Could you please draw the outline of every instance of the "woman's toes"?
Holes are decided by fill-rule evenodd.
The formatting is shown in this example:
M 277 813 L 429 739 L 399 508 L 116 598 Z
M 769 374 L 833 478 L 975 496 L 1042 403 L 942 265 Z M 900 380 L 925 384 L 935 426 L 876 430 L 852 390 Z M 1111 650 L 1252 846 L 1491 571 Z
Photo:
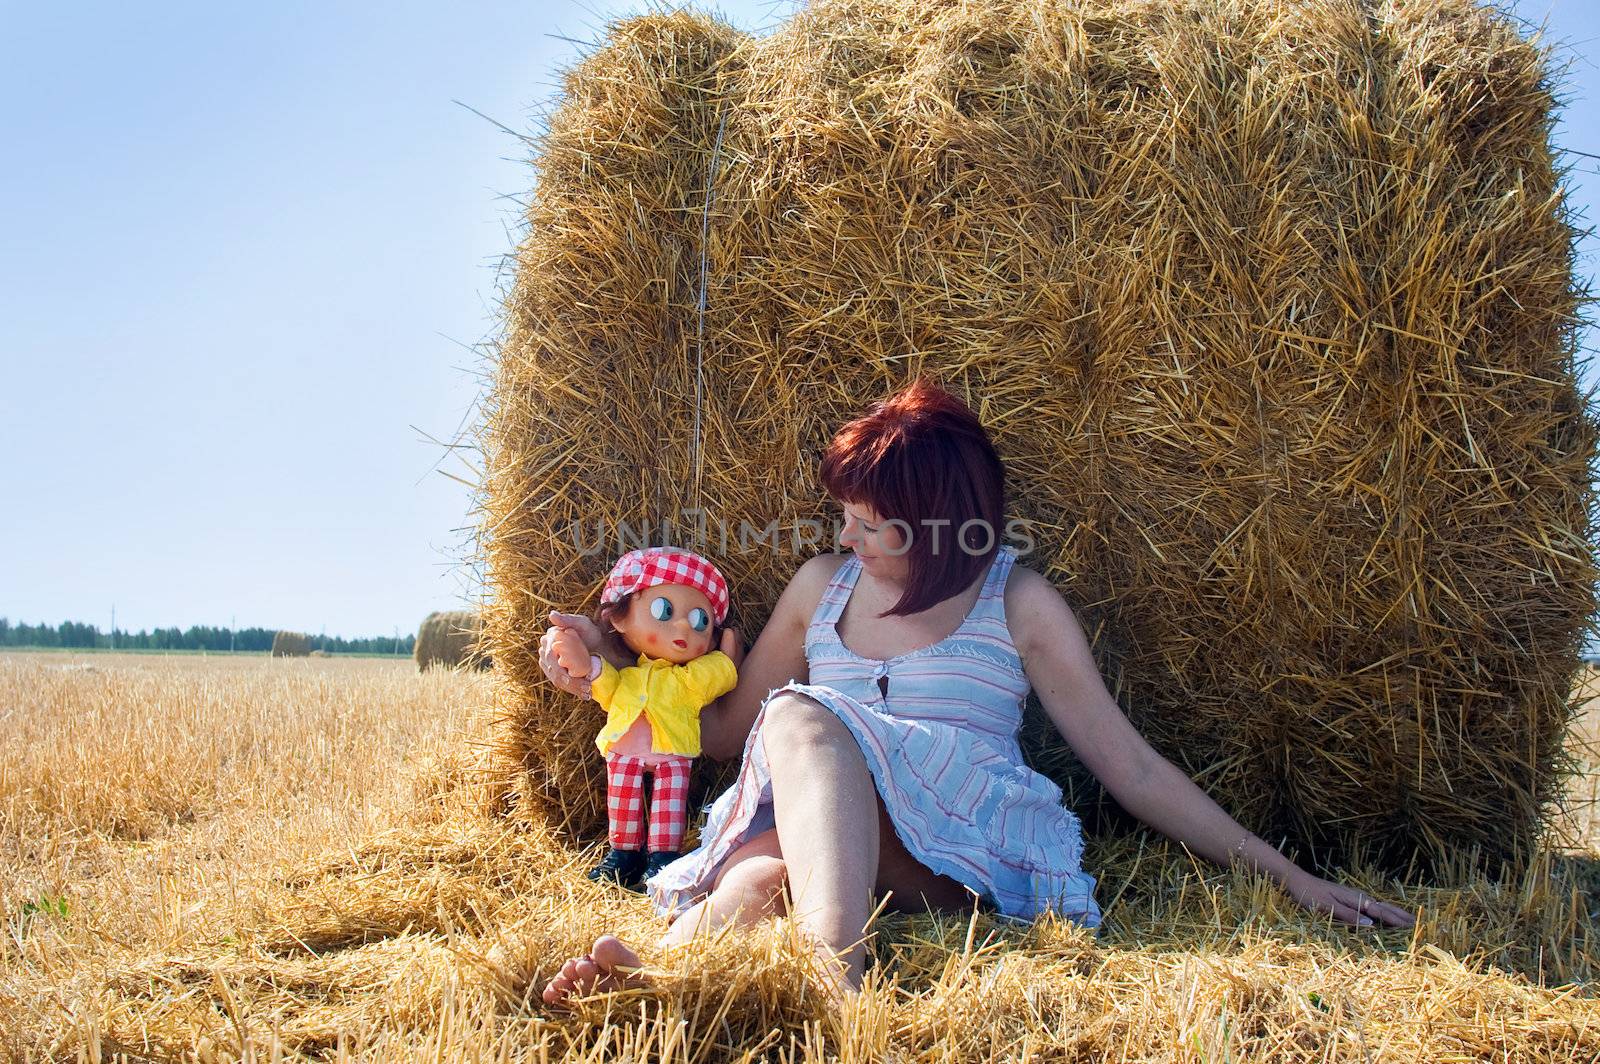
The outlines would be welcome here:
M 638 954 L 614 935 L 607 934 L 600 937 L 595 942 L 591 955 L 595 963 L 601 967 L 611 971 L 617 976 L 624 979 L 631 973 L 627 970 L 641 967 L 642 963 Z
M 542 994 L 543 1000 L 548 1004 L 555 1004 L 567 996 L 571 989 L 571 981 L 559 974 L 550 980 Z
M 572 958 L 564 962 L 561 968 L 546 986 L 541 996 L 547 1004 L 558 1004 L 575 992 L 583 992 L 580 986 L 582 967 L 586 962 L 585 958 Z M 591 978 L 593 967 L 591 963 Z
M 631 979 L 631 971 L 641 966 L 640 958 L 634 951 L 612 935 L 605 935 L 597 940 L 592 954 L 567 960 L 543 991 L 542 998 L 548 1004 L 555 1005 L 563 1003 L 569 997 L 599 990 L 613 990 L 642 980 Z

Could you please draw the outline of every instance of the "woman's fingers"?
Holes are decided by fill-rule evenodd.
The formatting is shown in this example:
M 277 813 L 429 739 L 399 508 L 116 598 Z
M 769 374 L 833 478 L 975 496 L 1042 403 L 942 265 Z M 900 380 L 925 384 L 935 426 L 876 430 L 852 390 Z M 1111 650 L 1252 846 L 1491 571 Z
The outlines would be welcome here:
M 576 631 L 586 648 L 593 652 L 601 648 L 601 631 L 592 619 L 582 614 L 563 613 L 552 609 L 548 614 L 551 625 Z
M 1357 889 L 1346 888 L 1338 888 L 1337 900 L 1347 915 L 1343 917 L 1352 923 L 1364 926 L 1370 926 L 1374 921 L 1370 910 L 1376 905 L 1376 901 Z
M 541 639 L 539 658 L 541 668 L 551 680 L 559 680 L 558 673 L 564 677 L 565 670 L 559 668 L 555 652 L 555 642 L 558 636 L 558 629 L 551 628 L 546 631 Z
M 1392 927 L 1405 927 L 1414 925 L 1415 917 L 1412 913 L 1398 906 L 1378 900 L 1362 892 L 1348 888 L 1336 888 L 1333 898 L 1335 915 L 1352 923 L 1364 926 L 1379 924 Z
M 1314 910 L 1328 913 L 1339 920 L 1360 926 L 1381 925 L 1395 927 L 1413 926 L 1416 917 L 1410 912 L 1398 906 L 1383 902 L 1359 890 L 1320 879 L 1312 879 L 1305 888 L 1294 891 L 1294 896 L 1304 905 Z
M 1360 913 L 1370 918 L 1375 922 L 1380 921 L 1390 924 L 1401 911 L 1361 891 L 1351 890 L 1349 903 Z
M 1360 926 L 1370 926 L 1373 922 L 1372 918 L 1353 907 L 1342 903 L 1337 903 L 1333 915 L 1346 922 Z
M 742 638 L 737 628 L 730 628 L 723 631 L 721 648 L 722 652 L 732 659 L 736 667 L 742 664 L 744 653 Z
M 1389 926 L 1402 927 L 1412 926 L 1416 923 L 1415 915 L 1409 911 L 1393 904 L 1382 902 L 1375 902 L 1366 907 L 1366 912 Z
M 585 677 L 574 676 L 566 671 L 563 667 L 557 665 L 556 670 L 558 686 L 566 692 L 585 698 L 589 697 L 591 686 L 590 681 Z
M 1309 900 L 1311 908 L 1330 914 L 1337 920 L 1356 925 L 1371 924 L 1371 919 L 1362 913 L 1356 893 L 1329 883 L 1324 890 L 1318 892 Z

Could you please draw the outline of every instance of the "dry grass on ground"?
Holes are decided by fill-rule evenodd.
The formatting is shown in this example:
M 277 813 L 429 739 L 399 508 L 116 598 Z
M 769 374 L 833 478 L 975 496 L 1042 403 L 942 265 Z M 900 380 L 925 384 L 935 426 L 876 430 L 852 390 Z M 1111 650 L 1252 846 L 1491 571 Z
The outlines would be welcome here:
M 604 928 L 649 945 L 661 929 L 643 900 L 592 886 L 581 875 L 593 853 L 574 855 L 542 830 L 496 820 L 486 744 L 491 724 L 492 680 L 481 673 L 415 672 L 410 662 L 0 654 L 0 1049 L 18 1059 L 382 1058 L 643 1060 L 676 1059 L 1593 1060 L 1600 1056 L 1599 835 L 1592 805 L 1566 819 L 1569 842 L 1514 882 L 1493 882 L 1462 872 L 1450 886 L 1356 881 L 1422 909 L 1417 933 L 1359 932 L 1317 923 L 1256 882 L 1191 862 L 1145 835 L 1094 843 L 1090 853 L 1109 920 L 1099 937 L 1047 920 L 1025 930 L 978 919 L 889 918 L 876 925 L 874 982 L 844 1028 L 825 1018 L 782 926 L 716 941 L 683 959 L 645 951 L 660 976 L 654 992 L 594 996 L 569 1015 L 549 1014 L 528 991 Z M 1591 767 L 1600 759 L 1600 712 L 1583 723 Z M 1600 776 L 1579 779 L 1574 796 L 1593 802 Z

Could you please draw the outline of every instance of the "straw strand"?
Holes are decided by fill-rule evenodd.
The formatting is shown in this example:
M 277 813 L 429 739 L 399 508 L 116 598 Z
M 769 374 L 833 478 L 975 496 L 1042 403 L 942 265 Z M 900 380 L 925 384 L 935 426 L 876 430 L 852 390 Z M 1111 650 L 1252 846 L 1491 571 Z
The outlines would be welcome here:
M 694 421 L 693 426 L 693 497 L 695 506 L 704 511 L 703 482 L 703 461 L 704 447 L 702 423 L 703 396 L 703 358 L 705 318 L 707 309 L 709 216 L 714 195 L 717 167 L 722 148 L 726 122 L 726 110 L 719 111 L 717 134 L 710 162 L 706 184 L 701 231 L 699 289 L 697 301 Z

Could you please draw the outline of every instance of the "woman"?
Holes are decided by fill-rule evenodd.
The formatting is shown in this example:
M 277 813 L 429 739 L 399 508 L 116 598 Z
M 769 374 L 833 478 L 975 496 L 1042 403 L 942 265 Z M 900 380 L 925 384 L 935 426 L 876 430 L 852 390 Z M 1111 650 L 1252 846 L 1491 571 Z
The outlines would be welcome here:
M 1237 860 L 1272 877 L 1300 904 L 1357 924 L 1410 925 L 1411 913 L 1312 875 L 1242 828 L 1137 734 L 1105 688 L 1077 618 L 1047 578 L 1016 564 L 1014 548 L 1001 544 L 1004 507 L 1003 467 L 985 431 L 964 402 L 921 380 L 842 428 L 823 457 L 820 480 L 845 514 L 839 541 L 853 553 L 821 555 L 805 563 L 789 583 L 740 669 L 736 688 L 702 713 L 702 747 L 714 758 L 744 753 L 738 780 L 710 807 L 700 847 L 661 870 L 647 885 L 659 909 L 674 919 L 663 946 L 786 911 L 816 943 L 842 997 L 859 988 L 865 956 L 863 933 L 877 893 L 899 908 L 970 909 L 975 902 L 1003 916 L 1027 920 L 1048 909 L 1093 927 L 1099 920 L 1076 817 L 1062 806 L 1059 787 L 1024 765 L 1016 736 L 1030 688 L 1079 759 L 1126 810 L 1202 855 L 1224 864 Z M 629 947 L 607 934 L 586 957 L 569 959 L 543 993 L 551 1004 L 577 992 L 621 986 L 640 959 Z M 560 627 L 577 627 L 591 649 L 600 649 L 599 633 L 581 616 L 552 613 L 540 661 L 561 688 L 586 697 L 586 682 L 558 667 L 549 649 Z M 740 662 L 738 634 L 728 632 L 722 649 Z

